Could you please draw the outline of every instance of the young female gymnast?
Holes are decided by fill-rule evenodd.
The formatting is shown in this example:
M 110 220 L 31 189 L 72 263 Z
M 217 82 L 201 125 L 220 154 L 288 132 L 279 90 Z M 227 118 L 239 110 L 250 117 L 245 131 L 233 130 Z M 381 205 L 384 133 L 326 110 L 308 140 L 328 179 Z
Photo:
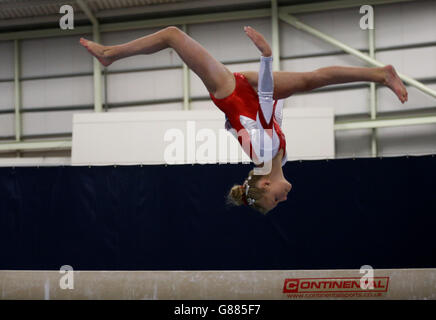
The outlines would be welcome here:
M 271 169 L 265 174 L 256 174 L 255 170 L 250 171 L 247 178 L 242 185 L 233 185 L 227 197 L 235 205 L 247 205 L 264 214 L 276 207 L 279 202 L 285 201 L 292 186 L 284 177 L 282 167 L 286 162 L 285 138 L 280 128 L 281 124 L 282 100 L 298 92 L 304 92 L 328 85 L 359 81 L 370 81 L 386 85 L 396 94 L 402 103 L 408 100 L 407 90 L 393 67 L 373 68 L 343 67 L 335 66 L 323 68 L 310 72 L 272 72 L 272 60 L 270 47 L 262 35 L 249 26 L 244 28 L 246 34 L 262 54 L 259 72 L 252 71 L 233 73 L 209 54 L 200 44 L 176 27 L 168 27 L 153 34 L 120 45 L 106 46 L 81 38 L 80 43 L 106 67 L 117 60 L 138 54 L 151 54 L 167 48 L 173 48 L 181 58 L 200 78 L 210 94 L 211 99 L 226 115 L 226 129 L 233 133 L 245 151 L 257 166 L 268 164 Z M 263 138 L 259 139 L 259 130 Z

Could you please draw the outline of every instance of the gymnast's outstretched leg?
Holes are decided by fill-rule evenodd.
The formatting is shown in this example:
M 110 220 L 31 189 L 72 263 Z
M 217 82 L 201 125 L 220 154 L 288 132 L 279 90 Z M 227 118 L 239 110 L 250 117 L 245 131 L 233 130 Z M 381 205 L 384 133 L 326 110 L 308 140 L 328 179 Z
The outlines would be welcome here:
M 374 82 L 388 86 L 397 96 L 403 104 L 408 100 L 408 93 L 403 83 L 396 72 L 393 66 L 389 65 L 384 67 L 376 68 L 347 67 L 337 66 L 326 67 L 310 72 L 274 72 L 274 99 L 284 99 L 296 93 L 309 91 L 318 88 L 329 85 L 361 81 L 365 81 Z M 240 72 L 245 75 L 252 86 L 256 89 L 258 76 L 257 72 L 247 71 L 248 72 Z
M 104 46 L 82 38 L 80 40 L 81 44 L 104 65 L 107 66 L 117 60 L 127 57 L 142 54 L 151 54 L 167 48 L 173 48 L 190 69 L 194 71 L 201 79 L 209 92 L 219 99 L 224 98 L 231 94 L 235 87 L 235 80 L 234 76 L 223 64 L 218 61 L 197 42 L 182 31 L 176 27 L 168 27 L 155 33 L 123 44 L 112 46 Z

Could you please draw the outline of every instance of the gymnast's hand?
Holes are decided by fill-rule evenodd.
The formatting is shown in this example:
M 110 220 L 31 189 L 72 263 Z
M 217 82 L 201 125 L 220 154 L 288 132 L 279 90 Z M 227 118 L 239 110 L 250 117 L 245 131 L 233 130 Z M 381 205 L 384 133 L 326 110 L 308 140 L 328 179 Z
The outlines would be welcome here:
M 272 51 L 269 45 L 263 36 L 263 35 L 258 32 L 254 29 L 251 27 L 247 26 L 243 28 L 246 34 L 252 41 L 262 54 L 262 56 L 267 57 L 271 56 L 272 55 Z

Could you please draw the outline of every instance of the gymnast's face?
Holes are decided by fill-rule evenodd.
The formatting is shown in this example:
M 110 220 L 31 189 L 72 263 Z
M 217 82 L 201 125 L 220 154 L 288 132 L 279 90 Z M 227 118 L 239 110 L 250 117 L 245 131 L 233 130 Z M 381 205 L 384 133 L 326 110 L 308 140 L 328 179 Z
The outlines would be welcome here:
M 274 209 L 277 205 L 279 203 L 287 200 L 287 196 L 292 188 L 292 186 L 287 180 L 283 178 L 276 180 L 272 180 L 268 178 L 263 178 L 265 179 L 260 179 L 257 183 L 257 188 L 263 188 L 265 191 L 264 195 L 261 199 L 256 202 L 260 205 L 269 211 L 270 210 Z

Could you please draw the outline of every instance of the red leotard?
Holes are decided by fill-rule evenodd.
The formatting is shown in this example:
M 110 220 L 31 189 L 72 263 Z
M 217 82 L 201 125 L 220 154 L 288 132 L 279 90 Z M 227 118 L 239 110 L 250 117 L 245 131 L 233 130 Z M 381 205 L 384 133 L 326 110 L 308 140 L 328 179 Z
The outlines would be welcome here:
M 254 162 L 251 142 L 250 145 L 250 150 L 245 150 L 242 141 L 243 137 L 248 135 L 240 130 L 245 129 L 240 120 L 241 115 L 256 121 L 257 115 L 259 112 L 259 118 L 262 125 L 263 129 L 274 129 L 278 136 L 280 143 L 278 150 L 282 149 L 284 150 L 283 159 L 285 158 L 286 152 L 286 143 L 285 136 L 282 131 L 279 124 L 276 120 L 275 115 L 275 109 L 277 102 L 275 100 L 272 119 L 271 123 L 267 123 L 261 109 L 259 101 L 259 96 L 247 80 L 245 76 L 239 73 L 234 73 L 236 84 L 234 91 L 227 97 L 222 99 L 217 99 L 210 93 L 210 97 L 218 108 L 225 113 L 226 116 L 232 127 L 238 132 L 242 132 L 242 135 L 238 137 L 238 140 L 245 152 Z

